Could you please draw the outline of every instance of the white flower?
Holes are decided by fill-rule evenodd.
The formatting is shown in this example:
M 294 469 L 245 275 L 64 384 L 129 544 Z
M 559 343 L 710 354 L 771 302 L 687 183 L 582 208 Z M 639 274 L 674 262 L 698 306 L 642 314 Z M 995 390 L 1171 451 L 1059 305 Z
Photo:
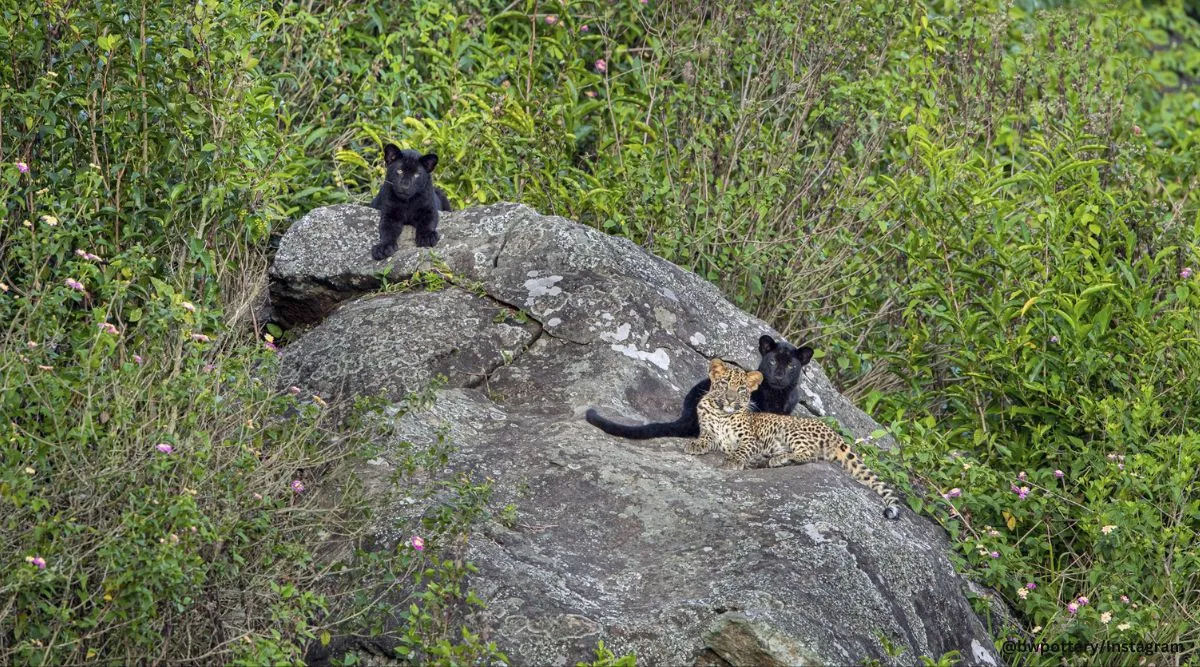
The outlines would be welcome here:
M 1118 631 L 1123 631 L 1127 630 L 1132 626 L 1128 623 L 1122 623 L 1117 626 Z
M 1114 530 L 1117 528 L 1115 525 L 1106 525 L 1101 528 L 1101 532 L 1106 535 L 1110 534 Z
M 1100 620 L 1103 624 L 1107 624 L 1111 621 L 1112 615 L 1111 613 L 1106 611 L 1101 614 Z

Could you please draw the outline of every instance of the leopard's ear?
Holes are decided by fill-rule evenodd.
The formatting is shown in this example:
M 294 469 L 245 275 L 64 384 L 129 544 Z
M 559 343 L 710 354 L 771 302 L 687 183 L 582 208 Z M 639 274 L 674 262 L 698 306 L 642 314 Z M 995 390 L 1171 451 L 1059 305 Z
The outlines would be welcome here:
M 710 361 L 710 368 L 709 373 L 710 379 L 715 379 L 723 377 L 728 373 L 728 369 L 723 361 L 720 359 L 715 358 Z
M 776 349 L 779 345 L 772 336 L 763 334 L 760 338 L 758 342 L 760 353 L 760 355 L 764 356 Z
M 390 164 L 401 157 L 401 149 L 393 144 L 389 143 L 384 146 L 383 153 L 385 165 Z
M 764 378 L 763 374 L 757 371 L 752 371 L 746 374 L 746 382 L 749 389 L 753 391 L 760 385 Z
M 806 365 L 813 358 L 814 351 L 811 347 L 806 346 L 795 349 L 794 353 L 801 366 Z

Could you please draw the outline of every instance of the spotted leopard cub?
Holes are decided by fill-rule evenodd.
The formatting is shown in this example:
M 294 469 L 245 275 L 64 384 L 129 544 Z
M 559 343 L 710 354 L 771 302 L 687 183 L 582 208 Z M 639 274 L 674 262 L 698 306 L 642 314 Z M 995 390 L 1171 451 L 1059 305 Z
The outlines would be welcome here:
M 714 358 L 710 364 L 711 389 L 699 402 L 700 437 L 685 447 L 688 454 L 702 454 L 717 448 L 726 455 L 727 464 L 734 469 L 743 469 L 750 460 L 760 456 L 768 458 L 768 466 L 777 467 L 792 463 L 800 464 L 813 461 L 835 461 L 841 464 L 854 479 L 867 486 L 883 498 L 886 504 L 884 517 L 896 520 L 899 516 L 898 500 L 894 492 L 860 461 L 840 434 L 822 421 L 770 413 L 751 412 L 749 408 L 750 395 L 764 379 L 758 371 L 746 372 Z

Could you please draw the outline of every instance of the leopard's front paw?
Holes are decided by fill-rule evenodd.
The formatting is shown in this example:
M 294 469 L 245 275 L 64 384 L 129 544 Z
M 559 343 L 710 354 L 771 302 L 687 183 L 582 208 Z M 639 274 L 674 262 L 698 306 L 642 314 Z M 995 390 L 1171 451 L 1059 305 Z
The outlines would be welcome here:
M 418 247 L 434 247 L 439 240 L 439 234 L 435 231 L 418 230 L 415 236 L 415 245 Z
M 735 460 L 727 459 L 722 463 L 721 468 L 727 470 L 740 471 L 745 469 L 745 463 Z
M 711 448 L 708 444 L 700 441 L 693 441 L 685 445 L 684 452 L 690 455 L 701 455 L 707 453 Z
M 382 260 L 392 255 L 396 250 L 396 242 L 386 243 L 382 243 L 382 242 L 372 247 L 371 254 L 372 258 L 377 261 Z

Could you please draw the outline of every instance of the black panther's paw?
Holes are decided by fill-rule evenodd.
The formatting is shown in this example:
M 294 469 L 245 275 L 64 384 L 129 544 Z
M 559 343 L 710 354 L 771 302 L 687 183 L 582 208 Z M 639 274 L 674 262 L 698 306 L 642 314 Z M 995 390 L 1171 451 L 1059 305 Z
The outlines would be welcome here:
M 395 241 L 390 243 L 379 243 L 372 247 L 371 254 L 372 258 L 377 261 L 382 260 L 392 255 L 396 250 L 396 245 Z
M 424 231 L 418 230 L 415 239 L 415 245 L 418 247 L 434 247 L 437 243 L 439 239 L 439 234 L 435 231 Z

